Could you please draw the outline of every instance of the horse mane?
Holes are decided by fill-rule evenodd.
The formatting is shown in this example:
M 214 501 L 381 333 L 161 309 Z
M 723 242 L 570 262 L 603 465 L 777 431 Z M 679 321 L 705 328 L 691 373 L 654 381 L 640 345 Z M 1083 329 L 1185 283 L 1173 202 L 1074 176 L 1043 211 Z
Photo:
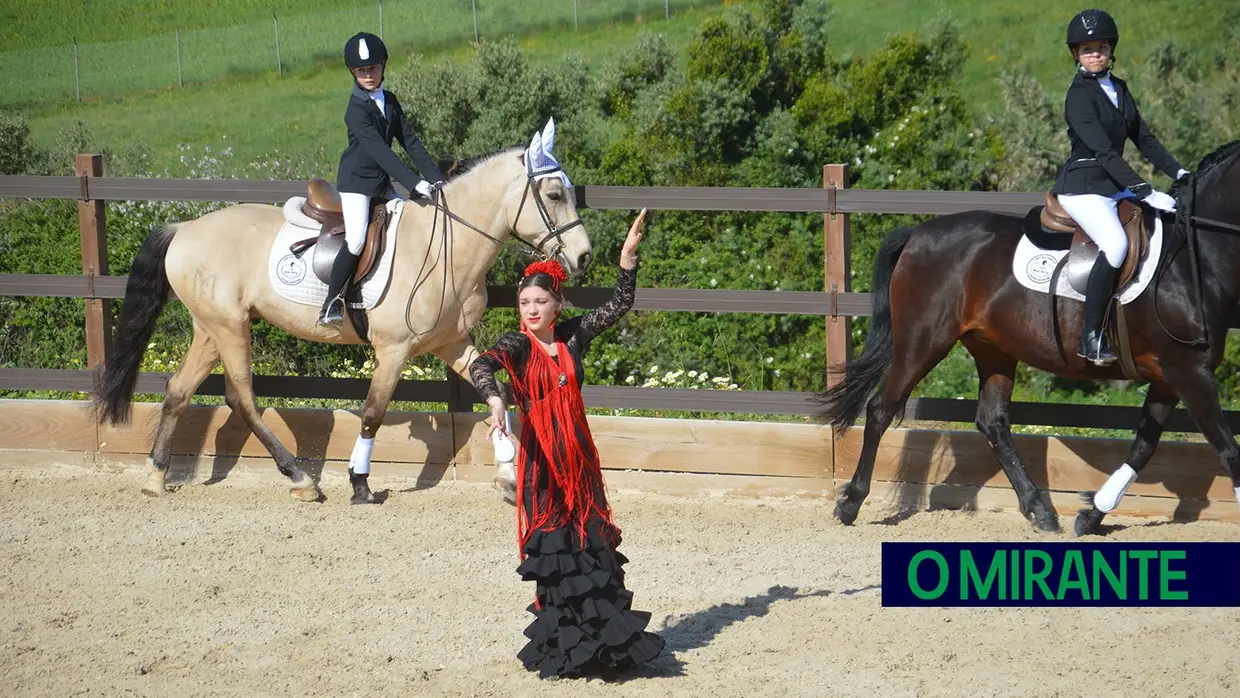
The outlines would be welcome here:
M 1211 175 L 1216 170 L 1240 151 L 1240 138 L 1220 146 L 1200 159 L 1194 178 L 1200 181 Z M 1178 199 L 1182 192 L 1183 181 L 1174 183 L 1170 195 Z
M 458 158 L 442 161 L 438 164 L 445 177 L 445 182 L 450 182 L 495 159 L 512 151 L 523 148 L 520 144 L 501 147 L 485 154 L 467 158 Z

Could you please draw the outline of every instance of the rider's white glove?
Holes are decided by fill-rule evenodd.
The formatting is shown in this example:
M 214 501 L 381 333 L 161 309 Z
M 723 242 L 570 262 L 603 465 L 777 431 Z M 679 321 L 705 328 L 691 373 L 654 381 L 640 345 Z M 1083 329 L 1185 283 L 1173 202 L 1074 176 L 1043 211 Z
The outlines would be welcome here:
M 429 198 L 431 191 L 431 184 L 425 180 L 421 180 L 415 187 L 415 191 L 425 197 Z
M 1157 209 L 1169 212 L 1175 212 L 1175 201 L 1172 197 L 1165 193 L 1155 190 L 1145 197 L 1143 200 L 1151 206 Z

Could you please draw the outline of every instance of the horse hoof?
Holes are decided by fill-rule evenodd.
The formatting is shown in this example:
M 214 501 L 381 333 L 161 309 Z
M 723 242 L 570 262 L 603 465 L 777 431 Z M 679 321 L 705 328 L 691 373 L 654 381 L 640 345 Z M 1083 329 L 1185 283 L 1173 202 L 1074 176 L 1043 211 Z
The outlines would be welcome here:
M 290 493 L 292 497 L 300 501 L 309 502 L 319 502 L 323 497 L 321 491 L 316 487 L 295 487 L 290 489 Z
M 1034 523 L 1034 527 L 1041 532 L 1050 533 L 1060 533 L 1061 531 L 1057 516 L 1053 514 L 1036 519 Z
M 163 495 L 166 491 L 166 471 L 159 469 L 148 463 L 148 474 L 147 479 L 142 488 L 142 493 L 146 496 L 155 498 Z
M 841 523 L 847 526 L 852 525 L 855 521 L 859 512 L 859 505 L 855 504 L 849 500 L 845 499 L 840 499 L 837 503 L 835 509 L 835 516 Z
M 350 502 L 352 505 L 373 504 L 378 504 L 379 502 L 372 492 L 368 491 L 364 493 L 355 493 L 351 498 Z
M 516 488 L 515 483 L 496 477 L 493 481 L 493 487 L 501 492 L 504 501 L 510 505 L 516 505 L 516 496 L 515 498 Z
M 1106 514 L 1095 508 L 1083 509 L 1079 511 L 1074 524 L 1074 532 L 1076 536 L 1096 535 L 1100 534 L 1101 522 Z

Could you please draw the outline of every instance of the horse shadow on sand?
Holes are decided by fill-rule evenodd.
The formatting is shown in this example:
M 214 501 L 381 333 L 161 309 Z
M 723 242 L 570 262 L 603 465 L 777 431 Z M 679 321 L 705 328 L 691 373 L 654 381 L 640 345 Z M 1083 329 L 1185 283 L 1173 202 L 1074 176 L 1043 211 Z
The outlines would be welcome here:
M 896 525 L 920 513 L 945 510 L 975 512 L 984 508 L 978 503 L 983 482 L 991 489 L 1011 489 L 1011 483 L 985 438 L 976 429 L 970 430 L 956 424 L 953 431 L 905 430 L 895 470 L 898 483 L 891 483 L 887 501 L 897 511 L 871 525 Z M 1181 406 L 1169 417 L 1162 439 L 1149 463 L 1139 474 L 1137 484 L 1159 484 L 1179 500 L 1169 521 L 1152 521 L 1144 526 L 1194 522 L 1210 504 L 1209 492 L 1216 479 L 1224 473 L 1213 450 L 1206 444 L 1170 440 L 1174 432 L 1197 433 L 1196 425 Z M 1058 511 L 1047 491 L 1052 470 L 1061 466 L 1055 461 L 1072 456 L 1099 473 L 1099 486 L 1128 458 L 1141 408 L 1134 407 L 1117 418 L 1115 428 L 1131 430 L 1131 436 L 1109 439 L 1069 436 L 1057 436 L 1058 447 L 1041 435 L 1013 434 L 1014 447 L 1045 502 L 1059 516 L 1062 529 L 1069 532 L 1078 509 L 1091 507 L 1094 490 L 1080 491 L 1077 510 Z M 888 446 L 896 435 L 894 427 L 884 435 L 883 446 Z M 1103 524 L 1100 532 L 1119 530 L 1125 527 Z M 1021 409 L 1014 405 L 1013 422 L 1020 423 Z M 1113 513 L 1123 516 L 1124 503 Z
M 168 480 L 173 490 L 195 483 L 210 486 L 224 482 L 244 459 L 247 468 L 256 473 L 269 472 L 275 482 L 284 487 L 289 481 L 276 469 L 276 464 L 239 414 L 220 406 L 229 415 L 217 430 L 212 428 L 212 410 L 202 406 L 192 406 L 183 413 L 174 431 L 173 454 Z M 336 410 L 267 407 L 259 409 L 267 425 L 283 424 L 284 428 L 277 431 L 277 437 L 296 456 L 298 466 L 314 479 L 325 492 L 320 502 L 332 497 L 349 498 L 352 493 L 345 480 L 342 486 L 323 487 L 321 480 L 328 463 L 328 448 L 336 422 Z M 411 440 L 422 441 L 427 447 L 426 461 L 417 474 L 417 483 L 409 491 L 430 488 L 441 482 L 455 456 L 451 423 L 440 419 L 435 429 L 428 429 L 424 413 L 388 412 L 381 431 L 405 430 Z M 371 467 L 372 479 L 382 481 L 386 463 L 377 459 Z M 383 503 L 391 493 L 387 488 L 373 491 L 377 500 Z M 159 418 L 157 411 L 151 418 L 147 433 L 152 438 Z M 351 424 L 360 424 L 360 410 L 348 410 L 354 415 Z M 383 458 L 382 445 L 377 445 L 375 457 Z M 333 461 L 333 467 L 344 471 L 346 464 Z M 335 458 L 341 458 L 341 445 L 336 443 Z M 210 473 L 203 472 L 209 458 Z M 351 449 L 353 441 L 351 437 L 346 448 Z
M 762 594 L 745 598 L 738 603 L 720 603 L 703 610 L 680 616 L 668 616 L 663 629 L 657 632 L 666 641 L 663 653 L 646 665 L 609 676 L 607 680 L 619 683 L 633 679 L 685 676 L 684 664 L 676 655 L 683 652 L 708 646 L 718 635 L 731 626 L 751 619 L 765 617 L 775 603 L 813 597 L 826 597 L 837 594 L 848 596 L 879 589 L 879 584 L 844 591 L 820 590 L 803 592 L 798 589 L 782 585 L 774 585 Z

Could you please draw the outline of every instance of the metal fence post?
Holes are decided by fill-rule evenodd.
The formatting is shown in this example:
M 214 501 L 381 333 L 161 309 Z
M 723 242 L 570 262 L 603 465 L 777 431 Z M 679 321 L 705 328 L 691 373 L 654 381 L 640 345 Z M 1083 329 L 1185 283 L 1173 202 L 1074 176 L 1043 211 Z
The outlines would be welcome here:
M 176 30 L 176 50 L 178 74 L 178 87 L 183 87 L 182 59 L 181 54 L 181 44 L 179 34 L 179 26 Z
M 275 43 L 277 67 L 279 75 L 282 76 L 282 64 L 280 54 L 279 29 L 278 28 L 278 18 L 274 12 L 273 14 L 273 18 L 275 34 Z
M 77 102 L 81 103 L 80 75 L 79 64 L 79 48 L 75 38 L 73 43 L 74 51 L 75 88 L 75 93 Z
M 476 43 L 479 39 L 478 22 L 477 9 L 477 5 L 476 0 L 471 0 L 475 37 Z

